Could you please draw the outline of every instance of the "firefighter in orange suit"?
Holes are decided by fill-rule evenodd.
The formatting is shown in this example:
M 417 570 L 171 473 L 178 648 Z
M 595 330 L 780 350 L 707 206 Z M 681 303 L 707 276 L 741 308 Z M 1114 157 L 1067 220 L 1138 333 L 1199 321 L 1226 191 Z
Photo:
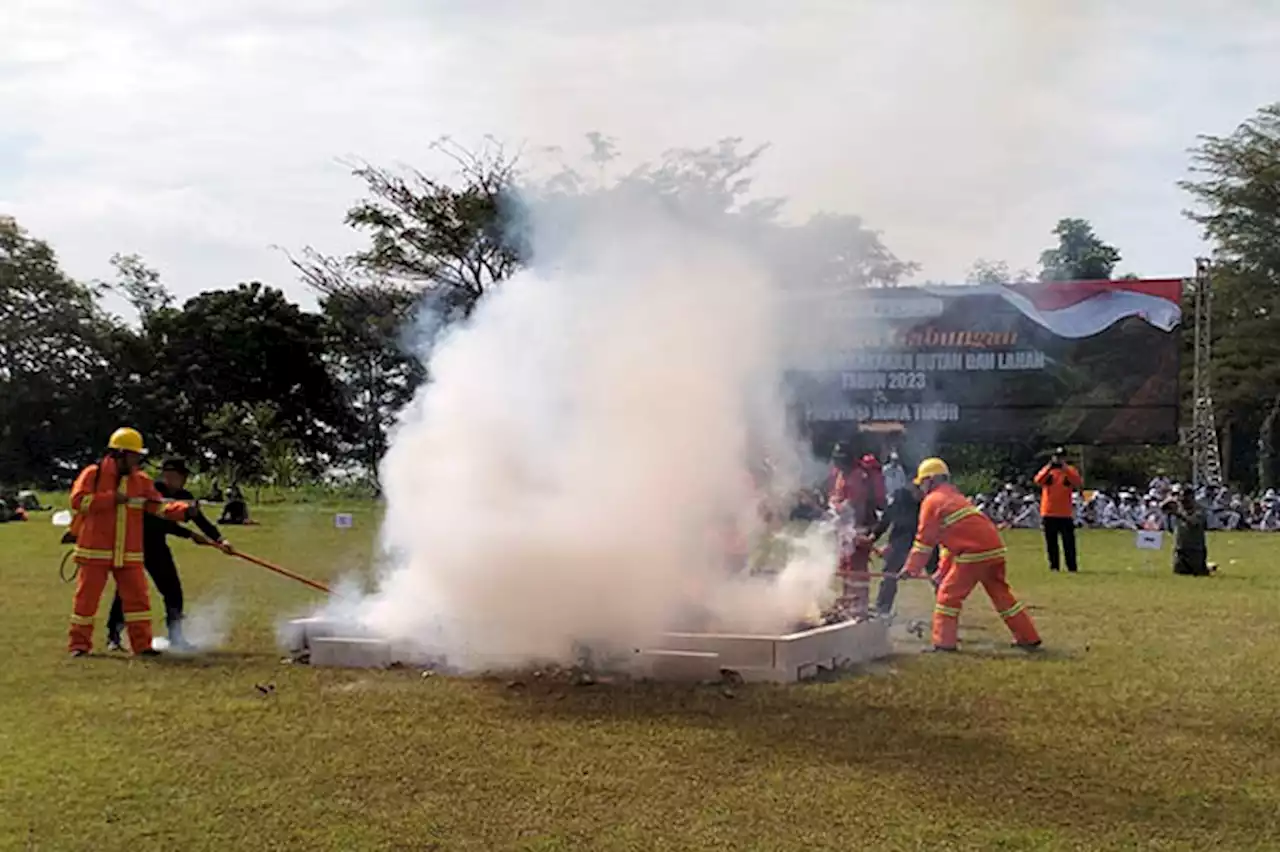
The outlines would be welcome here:
M 981 584 L 1015 638 L 1015 647 L 1030 649 L 1040 647 L 1041 640 L 1029 614 L 1015 597 L 1005 578 L 1005 546 L 995 525 L 951 483 L 949 469 L 943 460 L 929 457 L 920 463 L 915 481 L 924 493 L 916 536 L 904 570 L 911 576 L 921 576 L 934 548 L 940 546 L 947 553 L 938 573 L 942 575 L 937 592 L 932 625 L 932 641 L 935 651 L 957 651 L 958 621 L 963 603 L 976 585 Z
M 943 581 L 951 570 L 955 567 L 955 555 L 949 551 L 944 546 L 939 549 L 939 560 L 937 569 L 932 578 L 936 588 L 940 588 Z
M 91 652 L 94 621 L 109 574 L 114 577 L 122 603 L 131 649 L 136 654 L 153 656 L 149 593 L 143 566 L 143 512 L 148 512 L 173 521 L 189 520 L 197 512 L 195 505 L 166 501 L 139 467 L 145 451 L 141 434 L 132 428 L 121 428 L 112 433 L 104 460 L 83 470 L 73 485 L 70 503 L 74 513 L 72 529 L 76 545 L 73 557 L 79 568 L 69 635 L 69 650 L 72 656 L 83 656 Z

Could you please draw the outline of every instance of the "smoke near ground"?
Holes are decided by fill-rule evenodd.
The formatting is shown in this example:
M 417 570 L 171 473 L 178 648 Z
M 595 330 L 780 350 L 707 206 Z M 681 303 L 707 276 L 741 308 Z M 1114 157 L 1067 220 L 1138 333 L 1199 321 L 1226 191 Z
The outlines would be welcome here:
M 224 645 L 229 631 L 231 620 L 231 598 L 224 596 L 220 596 L 210 599 L 197 601 L 188 611 L 183 621 L 183 633 L 185 640 L 199 650 L 211 650 L 219 648 Z
M 790 543 L 786 568 L 775 578 L 734 579 L 724 563 L 725 530 L 760 528 L 748 466 L 767 457 L 775 468 L 771 487 L 781 493 L 797 485 L 805 460 L 787 431 L 778 385 L 776 292 L 763 263 L 715 217 L 697 219 L 645 193 L 603 194 L 593 198 L 535 202 L 526 211 L 534 251 L 531 266 L 485 298 L 470 321 L 437 343 L 429 363 L 432 380 L 403 414 L 382 469 L 387 508 L 382 540 L 386 565 L 375 594 L 355 605 L 358 621 L 381 636 L 430 646 L 464 667 L 571 659 L 577 644 L 628 650 L 652 642 L 663 631 L 697 620 L 724 630 L 779 631 L 811 613 L 827 591 L 836 561 L 831 538 L 817 533 Z

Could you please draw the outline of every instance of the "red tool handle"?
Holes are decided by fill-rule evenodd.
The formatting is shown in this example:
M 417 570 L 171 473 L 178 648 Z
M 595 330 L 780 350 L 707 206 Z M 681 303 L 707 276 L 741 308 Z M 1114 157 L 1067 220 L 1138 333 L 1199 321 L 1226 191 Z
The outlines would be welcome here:
M 330 589 L 322 583 L 307 578 L 289 571 L 281 567 L 261 559 L 237 550 L 233 554 L 252 563 L 304 584 L 326 594 L 330 593 Z
M 304 584 L 319 591 L 328 594 L 332 592 L 326 585 L 294 573 L 267 561 L 235 549 L 232 555 L 259 566 Z M 210 546 L 216 546 L 216 544 L 210 542 Z
M 873 578 L 884 578 L 886 577 L 895 578 L 900 580 L 917 579 L 903 572 L 895 574 L 884 572 L 877 572 L 867 571 L 863 572 L 851 571 L 837 571 L 837 576 L 844 577 Z

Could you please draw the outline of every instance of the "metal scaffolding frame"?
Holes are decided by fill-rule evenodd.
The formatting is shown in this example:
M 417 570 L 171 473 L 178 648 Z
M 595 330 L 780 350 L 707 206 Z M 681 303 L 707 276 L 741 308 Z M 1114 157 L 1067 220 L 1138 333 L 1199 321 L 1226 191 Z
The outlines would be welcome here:
M 1222 468 L 1213 402 L 1211 368 L 1212 336 L 1212 292 L 1210 259 L 1197 257 L 1195 279 L 1190 283 L 1194 324 L 1193 363 L 1193 418 L 1187 441 L 1191 453 L 1193 485 L 1197 488 L 1203 485 L 1222 486 Z

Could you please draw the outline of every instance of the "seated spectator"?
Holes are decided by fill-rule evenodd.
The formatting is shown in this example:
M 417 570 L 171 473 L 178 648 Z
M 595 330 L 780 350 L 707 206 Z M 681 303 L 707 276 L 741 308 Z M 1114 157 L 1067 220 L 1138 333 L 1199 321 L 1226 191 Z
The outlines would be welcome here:
M 250 519 L 247 504 L 241 491 L 237 485 L 233 484 L 227 490 L 227 500 L 222 515 L 217 523 L 228 525 L 249 525 L 253 523 Z

